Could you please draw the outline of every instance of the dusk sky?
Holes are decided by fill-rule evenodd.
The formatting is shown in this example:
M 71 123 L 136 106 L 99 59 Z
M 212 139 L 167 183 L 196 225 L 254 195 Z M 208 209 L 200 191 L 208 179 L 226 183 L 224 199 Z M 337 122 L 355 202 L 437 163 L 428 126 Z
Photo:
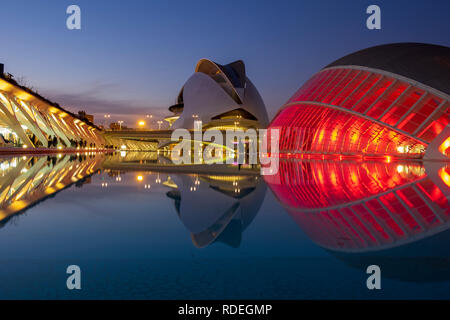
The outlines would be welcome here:
M 155 121 L 169 114 L 167 107 L 174 103 L 179 90 L 194 70 L 196 62 L 202 57 L 224 64 L 241 58 L 246 64 L 247 74 L 262 95 L 271 118 L 283 103 L 314 73 L 336 59 L 357 50 L 380 44 L 396 42 L 422 42 L 450 46 L 450 0 L 410 1 L 338 1 L 334 0 L 298 1 L 233 1 L 163 0 L 159 1 L 65 0 L 2 1 L 0 62 L 5 64 L 5 70 L 17 78 L 24 77 L 28 85 L 36 89 L 43 95 L 72 111 L 84 110 L 95 115 L 97 123 L 102 123 L 104 113 L 110 113 L 112 121 L 125 120 L 126 125 L 135 126 L 136 120 L 152 113 Z M 382 30 L 367 30 L 365 9 L 372 4 L 381 6 Z M 82 30 L 67 30 L 66 25 L 66 9 L 71 3 L 81 7 Z

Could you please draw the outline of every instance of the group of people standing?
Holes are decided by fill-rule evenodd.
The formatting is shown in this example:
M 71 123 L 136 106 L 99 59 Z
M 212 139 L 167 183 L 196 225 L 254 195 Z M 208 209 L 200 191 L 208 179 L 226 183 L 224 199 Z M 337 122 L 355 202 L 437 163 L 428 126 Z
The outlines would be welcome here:
M 88 146 L 88 141 L 81 139 L 79 140 L 69 139 L 70 145 L 72 148 L 76 148 L 80 147 L 81 148 L 85 148 L 89 146 L 91 148 L 94 147 L 95 149 L 96 145 L 92 143 L 91 142 Z M 54 147 L 58 147 L 58 145 L 64 145 L 64 144 L 61 139 L 55 136 L 49 136 L 48 141 L 48 146 L 49 148 Z M 35 143 L 34 140 L 33 143 Z
M 70 141 L 71 147 L 78 148 L 76 147 L 85 148 L 89 146 L 91 148 L 95 148 L 96 146 L 96 144 L 91 143 L 87 144 L 87 141 L 82 139 L 78 141 L 77 140 L 69 139 Z
M 95 143 L 88 143 L 88 141 L 82 139 L 78 140 L 73 139 L 69 139 L 70 147 L 75 148 L 95 148 L 97 147 Z M 62 145 L 66 145 L 62 140 L 55 135 L 55 136 L 50 135 L 47 139 L 47 147 L 50 148 L 54 147 L 55 148 Z M 41 141 L 33 134 L 28 136 L 34 147 L 45 147 Z M 6 146 L 11 145 L 14 143 L 3 136 L 0 132 L 0 146 Z

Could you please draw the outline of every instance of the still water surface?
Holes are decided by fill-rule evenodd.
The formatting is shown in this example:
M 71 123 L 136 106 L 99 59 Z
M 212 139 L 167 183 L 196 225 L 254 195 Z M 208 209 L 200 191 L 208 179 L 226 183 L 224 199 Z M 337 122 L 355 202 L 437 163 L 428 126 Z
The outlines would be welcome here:
M 151 168 L 158 160 L 155 154 L 121 154 L 109 155 L 68 155 L 37 157 L 13 157 L 0 159 L 0 298 L 64 298 L 237 299 L 349 299 L 358 298 L 381 299 L 450 298 L 450 249 L 449 165 L 412 162 L 281 161 L 278 175 L 262 177 L 250 170 L 221 173 L 193 172 L 177 173 Z M 66 287 L 66 267 L 73 264 L 79 265 L 82 273 L 82 289 L 69 291 Z M 380 265 L 382 274 L 381 290 L 368 290 L 366 286 L 366 267 L 373 264 Z

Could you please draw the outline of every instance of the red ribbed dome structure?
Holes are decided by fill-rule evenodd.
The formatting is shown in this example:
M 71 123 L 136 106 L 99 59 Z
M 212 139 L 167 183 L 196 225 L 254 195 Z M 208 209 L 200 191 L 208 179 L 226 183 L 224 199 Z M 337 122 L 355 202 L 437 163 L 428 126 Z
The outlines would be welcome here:
M 361 156 L 393 156 L 403 158 L 417 158 L 448 159 L 450 150 L 450 102 L 450 48 L 434 45 L 410 43 L 377 46 L 357 52 L 340 59 L 318 72 L 299 89 L 279 111 L 268 129 L 280 129 L 280 154 L 308 154 Z

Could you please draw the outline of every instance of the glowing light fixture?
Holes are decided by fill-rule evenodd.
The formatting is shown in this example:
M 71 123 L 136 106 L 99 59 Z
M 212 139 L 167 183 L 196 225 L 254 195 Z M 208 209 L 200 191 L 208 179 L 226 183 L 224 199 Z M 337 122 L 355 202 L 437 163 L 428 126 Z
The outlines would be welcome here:
M 450 187 L 450 174 L 444 169 L 446 168 L 441 168 L 438 172 L 439 175 L 444 183 L 449 187 Z
M 446 151 L 449 147 L 450 149 L 450 137 L 449 137 L 439 146 L 438 150 L 443 154 L 446 155 Z
M 405 153 L 406 151 L 405 152 L 406 148 L 403 146 L 399 146 L 398 148 L 397 146 L 397 151 L 400 153 Z

